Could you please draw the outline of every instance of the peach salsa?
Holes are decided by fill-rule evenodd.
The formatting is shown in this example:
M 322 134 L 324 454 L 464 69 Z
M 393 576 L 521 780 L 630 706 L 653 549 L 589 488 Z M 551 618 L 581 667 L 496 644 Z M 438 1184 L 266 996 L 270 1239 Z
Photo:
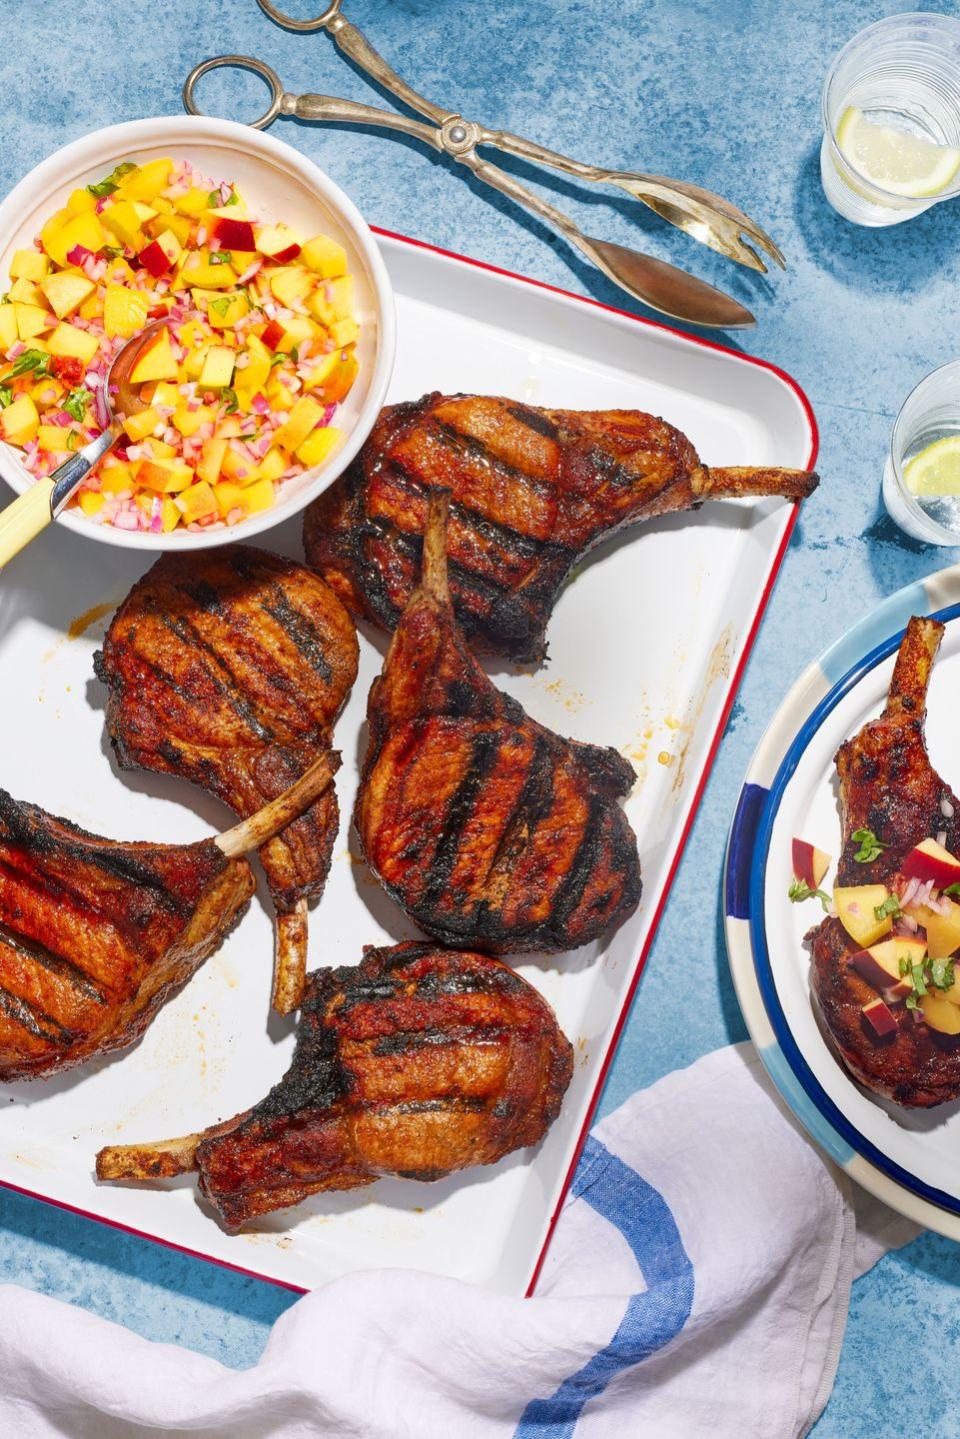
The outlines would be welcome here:
M 849 958 L 850 967 L 877 992 L 877 998 L 860 1007 L 868 1035 L 882 1043 L 898 1031 L 893 1008 L 901 1003 L 916 1013 L 917 1020 L 955 1042 L 960 1034 L 960 911 L 960 860 L 944 848 L 945 831 L 912 847 L 889 884 L 835 885 L 831 896 L 820 887 L 831 864 L 830 856 L 805 840 L 795 837 L 792 844 L 793 877 L 787 895 L 794 902 L 818 898 L 827 914 L 835 915 L 858 949 Z M 857 863 L 870 864 L 888 847 L 871 830 L 859 829 L 851 835 L 859 847 L 852 856 Z M 952 802 L 943 801 L 945 819 L 953 816 Z
M 251 217 L 236 186 L 206 179 L 184 161 L 159 159 L 140 165 L 125 161 L 100 181 L 74 191 L 64 207 L 46 221 L 31 248 L 15 251 L 10 268 L 11 286 L 0 307 L 0 437 L 22 450 L 25 466 L 37 477 L 48 475 L 75 450 L 93 440 L 110 423 L 102 387 L 112 361 L 126 342 L 154 320 L 167 321 L 137 361 L 129 379 L 147 408 L 125 419 L 122 440 L 85 482 L 75 501 L 90 520 L 127 530 L 157 533 L 232 524 L 273 505 L 283 484 L 330 455 L 344 436 L 330 421 L 356 378 L 358 328 L 344 249 L 324 234 L 305 239 L 283 224 L 265 224 Z

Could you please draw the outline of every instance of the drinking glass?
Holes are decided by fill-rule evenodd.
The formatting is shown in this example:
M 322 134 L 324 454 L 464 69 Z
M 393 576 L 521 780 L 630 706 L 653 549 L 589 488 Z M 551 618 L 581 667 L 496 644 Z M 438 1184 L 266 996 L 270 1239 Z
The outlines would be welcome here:
M 935 441 L 960 434 L 960 361 L 953 361 L 935 370 L 921 381 L 904 402 L 894 425 L 883 480 L 883 497 L 889 515 L 901 529 L 916 538 L 934 544 L 960 546 L 960 495 L 916 495 L 905 485 L 904 472 L 909 461 Z
M 932 12 L 898 14 L 874 23 L 857 34 L 836 57 L 825 82 L 822 97 L 824 134 L 821 150 L 821 177 L 827 201 L 845 218 L 860 225 L 878 227 L 899 223 L 960 192 L 960 171 L 948 187 L 934 195 L 917 198 L 892 193 L 869 181 L 852 167 L 838 147 L 837 130 L 844 113 L 853 106 L 874 122 L 907 132 L 940 145 L 960 148 L 960 20 Z

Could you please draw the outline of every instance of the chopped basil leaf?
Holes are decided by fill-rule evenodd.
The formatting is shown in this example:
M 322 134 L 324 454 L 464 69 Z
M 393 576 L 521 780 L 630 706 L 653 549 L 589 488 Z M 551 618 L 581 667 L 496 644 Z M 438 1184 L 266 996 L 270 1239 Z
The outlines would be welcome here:
M 818 898 L 826 912 L 829 908 L 831 901 L 829 896 L 823 890 L 810 888 L 805 881 L 794 879 L 788 889 L 788 898 L 795 903 L 804 901 L 810 898 Z
M 33 349 L 28 349 L 16 358 L 9 378 L 14 378 L 32 371 L 38 376 L 49 374 L 50 360 L 49 354 Z
M 114 193 L 118 188 L 118 182 L 125 175 L 137 168 L 133 162 L 123 162 L 117 166 L 111 174 L 100 182 L 86 185 L 87 190 L 97 198 L 104 198 Z
M 299 346 L 294 345 L 289 352 L 290 358 L 296 363 L 299 359 Z
M 911 994 L 906 997 L 905 1003 L 905 1007 L 909 1010 L 915 1011 L 920 1009 L 919 1001 L 914 994 Z
M 954 965 L 952 960 L 947 958 L 938 958 L 930 962 L 930 983 L 937 989 L 946 990 L 951 988 L 954 982 Z
M 902 912 L 898 898 L 895 894 L 891 894 L 879 905 L 874 907 L 875 918 L 880 921 L 889 915 L 895 918 L 899 917 Z
M 209 308 L 215 311 L 221 318 L 225 318 L 230 308 L 232 301 L 232 297 L 221 297 L 209 302 Z
M 921 996 L 927 995 L 928 991 L 925 972 L 923 964 L 915 964 L 911 966 L 911 977 L 914 991 L 916 995 Z
M 79 423 L 83 421 L 87 405 L 92 398 L 91 392 L 82 386 L 73 390 L 63 403 L 63 409 L 74 419 Z
M 899 975 L 902 977 L 906 977 L 911 967 L 909 960 L 903 956 L 900 956 L 898 960 L 898 965 Z
M 123 256 L 124 250 L 123 246 L 103 245 L 97 253 L 99 256 L 110 259 Z
M 221 397 L 226 406 L 226 414 L 234 413 L 238 407 L 238 399 L 235 391 L 231 388 L 224 388 Z
M 886 844 L 879 841 L 874 833 L 868 829 L 859 829 L 852 834 L 852 839 L 858 843 L 860 847 L 853 857 L 856 862 L 863 863 L 869 863 L 876 859 L 884 848 L 890 847 Z
M 12 402 L 13 394 L 11 387 L 6 385 L 0 385 L 0 409 L 6 408 Z
M 232 262 L 232 252 L 224 250 L 222 251 L 212 251 L 209 257 L 211 265 L 217 265 L 228 264 Z
M 271 369 L 276 366 L 283 363 L 286 357 L 286 355 L 282 352 L 277 352 L 271 357 L 270 364 Z
M 960 882 L 956 882 L 941 890 L 941 896 L 960 895 Z

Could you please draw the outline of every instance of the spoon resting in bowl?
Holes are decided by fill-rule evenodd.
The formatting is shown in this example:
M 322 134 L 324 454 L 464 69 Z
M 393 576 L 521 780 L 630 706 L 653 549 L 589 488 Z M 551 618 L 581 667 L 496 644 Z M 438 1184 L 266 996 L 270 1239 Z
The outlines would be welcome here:
M 122 436 L 124 419 L 147 408 L 129 381 L 133 368 L 146 345 L 165 322 L 160 320 L 151 324 L 127 342 L 114 358 L 103 384 L 103 401 L 110 422 L 98 437 L 73 454 L 48 476 L 40 478 L 0 513 L 0 569 L 42 531 L 65 507 L 88 475 L 114 447 Z

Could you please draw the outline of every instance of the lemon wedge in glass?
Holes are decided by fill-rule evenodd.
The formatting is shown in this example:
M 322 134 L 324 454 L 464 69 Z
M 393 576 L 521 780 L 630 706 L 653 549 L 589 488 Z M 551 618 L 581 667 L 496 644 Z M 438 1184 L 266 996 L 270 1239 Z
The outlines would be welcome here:
M 951 435 L 931 443 L 910 459 L 904 468 L 903 477 L 907 490 L 916 495 L 939 496 L 960 495 L 960 435 Z
M 865 179 L 889 193 L 916 198 L 933 197 L 949 187 L 960 169 L 960 150 L 872 121 L 857 107 L 847 107 L 837 129 L 837 144 L 848 163 Z

